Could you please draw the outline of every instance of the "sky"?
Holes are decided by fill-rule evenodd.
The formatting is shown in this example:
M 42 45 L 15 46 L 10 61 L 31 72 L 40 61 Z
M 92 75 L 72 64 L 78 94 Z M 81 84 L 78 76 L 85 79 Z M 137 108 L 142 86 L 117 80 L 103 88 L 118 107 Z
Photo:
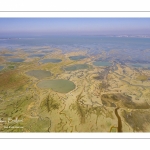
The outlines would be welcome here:
M 130 35 L 141 35 L 146 34 L 150 35 L 150 18 L 0 18 L 0 37 L 24 37 L 41 36 L 62 35 L 121 35 L 125 34 Z

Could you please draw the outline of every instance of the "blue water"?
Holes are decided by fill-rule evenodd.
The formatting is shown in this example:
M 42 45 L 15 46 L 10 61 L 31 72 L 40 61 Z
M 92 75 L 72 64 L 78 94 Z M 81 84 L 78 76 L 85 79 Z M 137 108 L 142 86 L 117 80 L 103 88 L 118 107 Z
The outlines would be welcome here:
M 16 58 L 11 58 L 13 59 L 8 59 L 9 62 L 22 62 L 26 59 Z
M 105 59 L 108 60 L 116 60 L 134 62 L 150 62 L 150 38 L 146 38 L 126 37 L 112 37 L 92 36 L 67 36 L 63 37 L 63 36 L 59 37 L 55 36 L 54 37 L 42 38 L 28 38 L 14 39 L 10 39 L 0 40 L 0 51 L 2 51 L 4 47 L 11 51 L 14 51 L 18 48 L 22 48 L 20 49 L 25 50 L 32 51 L 35 47 L 44 52 L 45 50 L 45 55 L 47 51 L 48 53 L 48 49 L 43 46 L 49 47 L 48 46 L 52 49 L 61 49 L 63 54 L 64 53 L 75 51 L 85 51 L 90 55 L 91 55 L 95 56 L 99 54 L 103 57 L 104 57 L 104 51 L 105 53 Z M 35 56 L 31 55 L 30 57 L 35 57 Z M 40 57 L 41 56 L 37 56 L 36 57 Z
M 74 64 L 76 65 L 71 65 L 63 68 L 67 71 L 74 71 L 78 70 L 87 69 L 91 67 L 87 64 Z
M 42 57 L 46 55 L 44 54 L 32 54 L 27 57 Z
M 51 63 L 49 62 L 54 63 L 58 63 L 62 61 L 61 59 L 44 59 L 40 61 L 43 63 Z
M 98 66 L 111 66 L 111 63 L 107 62 L 100 61 L 97 61 L 93 62 L 93 65 Z
M 150 64 L 148 62 L 147 64 L 143 63 L 128 63 L 130 64 L 126 64 L 132 67 L 139 68 L 150 68 Z
M 1 56 L 13 56 L 13 54 L 4 54 Z
M 86 58 L 86 56 L 79 55 L 77 56 L 70 56 L 69 58 L 72 60 L 80 60 Z

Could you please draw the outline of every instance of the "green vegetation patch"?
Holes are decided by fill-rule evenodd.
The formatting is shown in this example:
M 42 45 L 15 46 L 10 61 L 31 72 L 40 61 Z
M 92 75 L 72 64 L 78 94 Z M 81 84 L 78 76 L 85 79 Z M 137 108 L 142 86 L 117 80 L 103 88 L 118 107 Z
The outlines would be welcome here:
M 9 64 L 8 69 L 15 69 L 15 66 L 14 65 L 10 65 Z
M 47 112 L 51 112 L 56 109 L 59 109 L 60 105 L 60 101 L 57 101 L 59 100 L 55 98 L 49 95 L 45 97 L 40 106 L 40 107 L 42 110 L 46 110 Z
M 21 74 L 20 73 L 20 72 L 15 70 L 11 70 L 6 72 L 5 72 L 2 74 L 0 74 L 0 89 L 4 89 L 17 88 L 21 86 L 25 85 L 28 79 L 28 78 Z
M 33 94 L 28 94 L 27 96 L 23 95 L 24 96 L 18 96 L 20 97 L 16 96 L 16 98 L 14 95 L 13 99 L 9 99 L 9 101 L 4 101 L 1 103 L 0 110 L 0 118 L 6 121 L 7 122 L 4 122 L 3 126 L 0 130 L 0 131 L 11 132 L 20 132 L 24 131 L 22 127 L 24 127 L 25 123 L 25 120 L 27 112 L 28 105 L 32 102 L 36 100 L 35 99 L 32 95 Z M 11 128 L 4 128 L 4 126 L 7 126 Z M 14 128 L 16 127 L 21 127 L 19 128 Z

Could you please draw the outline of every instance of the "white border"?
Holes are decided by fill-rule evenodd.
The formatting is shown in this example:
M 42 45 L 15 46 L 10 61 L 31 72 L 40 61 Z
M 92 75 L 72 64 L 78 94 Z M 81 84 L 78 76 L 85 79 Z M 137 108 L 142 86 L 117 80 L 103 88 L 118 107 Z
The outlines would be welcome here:
M 3 11 L 149 11 L 149 0 L 23 0 L 1 0 L 0 6 L 0 10 Z
M 26 18 L 57 18 L 88 18 L 92 17 L 95 18 L 107 18 L 111 17 L 128 18 L 145 18 L 150 17 L 150 11 L 148 12 L 0 12 L 0 18 L 23 18 L 21 17 Z
M 150 12 L 110 12 L 111 11 L 123 11 L 126 9 L 121 9 L 121 8 L 116 10 L 116 8 L 110 9 L 106 9 L 105 7 L 99 11 L 105 11 L 109 10 L 109 12 L 26 12 L 22 12 L 24 10 L 28 11 L 32 8 L 30 6 L 29 9 L 22 9 L 22 5 L 20 8 L 18 4 L 17 6 L 16 4 L 14 11 L 20 10 L 21 12 L 0 12 L 0 18 L 91 18 L 89 17 L 96 18 L 123 18 L 149 18 L 150 16 Z M 41 138 L 39 139 L 44 139 L 48 138 L 53 139 L 132 139 L 140 139 L 146 139 L 144 138 L 150 139 L 150 134 L 148 133 L 104 133 L 100 132 L 94 133 L 23 133 L 2 133 L 1 131 L 0 135 L 0 139 L 12 139 L 10 138 L 17 139 L 28 139 L 26 138 L 32 139 Z M 13 9 L 7 8 L 6 10 L 6 4 L 7 0 L 6 0 L 3 8 L 3 5 L 0 6 L 1 11 L 11 10 Z M 149 6 L 148 4 L 146 8 L 147 9 L 137 9 L 137 7 L 135 7 L 135 9 L 131 9 L 135 11 L 139 10 L 142 11 L 146 11 Z M 48 9 L 37 9 L 37 6 L 36 9 L 32 9 L 32 11 L 41 10 L 41 11 L 45 11 Z M 54 11 L 60 10 L 64 10 L 66 11 L 68 9 L 56 9 L 56 8 L 52 10 Z M 87 6 L 85 10 L 83 11 L 85 11 L 89 10 Z M 132 8 L 130 6 L 129 9 L 125 10 L 128 11 Z M 91 11 L 95 11 L 95 9 L 90 9 Z M 13 5 L 9 4 L 9 6 L 13 7 Z M 109 4 L 112 8 L 114 6 L 110 4 Z M 15 8 L 17 7 L 20 9 L 17 9 Z
M 122 139 L 120 138 L 127 139 L 140 139 L 144 138 L 146 139 L 150 139 L 150 134 L 148 133 L 105 133 L 101 132 L 91 133 L 81 133 L 83 132 L 75 133 L 53 133 L 28 133 L 22 132 L 24 133 L 0 133 L 0 139 L 6 139 L 4 138 L 11 139 L 18 139 L 16 138 L 23 139 L 28 139 L 26 138 L 33 139 L 64 139 Z

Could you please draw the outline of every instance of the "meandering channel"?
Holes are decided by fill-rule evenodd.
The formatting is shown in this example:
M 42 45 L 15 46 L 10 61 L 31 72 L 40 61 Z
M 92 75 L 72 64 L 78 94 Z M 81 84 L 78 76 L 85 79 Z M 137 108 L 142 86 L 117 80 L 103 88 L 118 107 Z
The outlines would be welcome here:
M 118 132 L 122 132 L 122 126 L 121 117 L 119 116 L 118 111 L 119 107 L 118 106 L 115 110 L 115 115 L 117 116 L 118 120 Z

